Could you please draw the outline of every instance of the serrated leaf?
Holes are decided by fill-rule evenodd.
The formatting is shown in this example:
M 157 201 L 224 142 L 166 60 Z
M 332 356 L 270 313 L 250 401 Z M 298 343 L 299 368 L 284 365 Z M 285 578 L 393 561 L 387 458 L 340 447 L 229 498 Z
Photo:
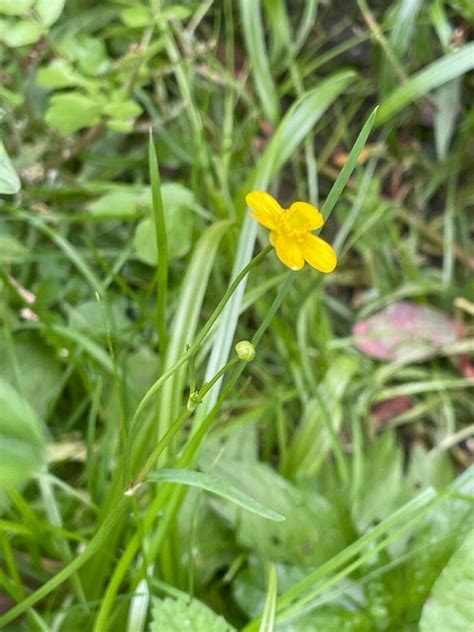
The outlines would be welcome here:
M 462 545 L 452 556 L 435 583 L 430 596 L 423 609 L 420 624 L 420 632 L 432 632 L 437 629 L 446 632 L 465 632 L 474 630 L 474 610 L 473 606 L 474 586 L 474 531 L 471 531 Z
M 6 45 L 12 48 L 15 48 L 32 44 L 38 41 L 41 37 L 43 32 L 41 27 L 36 23 L 32 21 L 21 20 L 21 21 L 11 24 L 2 23 L 2 25 L 0 38 L 4 41 Z
M 183 630 L 189 630 L 193 632 L 234 632 L 235 628 L 228 624 L 223 617 L 216 614 L 212 610 L 196 599 L 188 600 L 167 598 L 160 600 L 154 599 L 153 614 L 153 620 L 149 627 L 149 632 L 183 632 Z
M 102 107 L 98 102 L 77 92 L 71 92 L 64 94 L 57 94 L 51 97 L 50 104 L 45 117 L 46 122 L 50 125 L 65 133 L 72 133 L 84 127 L 88 127 L 99 123 Z
M 42 23 L 45 27 L 50 27 L 57 21 L 63 11 L 65 4 L 65 0 L 36 0 L 35 9 L 36 12 L 39 16 Z
M 41 423 L 35 412 L 13 387 L 2 378 L 0 378 L 0 488 L 7 488 L 18 484 L 29 478 L 32 474 L 40 468 L 43 462 L 44 435 Z
M 0 194 L 5 194 L 12 195 L 18 193 L 21 187 L 19 178 L 14 168 L 2 142 L 0 140 Z M 0 248 L 0 257 L 2 251 Z

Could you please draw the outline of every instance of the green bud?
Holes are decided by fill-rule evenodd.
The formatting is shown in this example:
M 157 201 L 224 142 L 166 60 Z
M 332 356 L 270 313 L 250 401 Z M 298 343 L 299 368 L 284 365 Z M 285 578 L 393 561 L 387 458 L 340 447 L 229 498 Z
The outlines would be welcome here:
M 188 410 L 192 412 L 193 411 L 195 410 L 196 406 L 202 402 L 202 400 L 199 395 L 199 391 L 195 389 L 190 395 L 188 399 L 187 406 Z
M 238 342 L 235 346 L 235 350 L 239 359 L 249 362 L 255 358 L 255 350 L 254 346 L 251 342 L 246 340 L 243 340 Z

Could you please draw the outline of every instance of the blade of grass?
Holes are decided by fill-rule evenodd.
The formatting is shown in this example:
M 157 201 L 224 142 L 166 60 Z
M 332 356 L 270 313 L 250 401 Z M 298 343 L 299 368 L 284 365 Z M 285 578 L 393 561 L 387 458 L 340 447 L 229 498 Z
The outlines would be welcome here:
M 151 187 L 153 215 L 154 221 L 156 242 L 158 255 L 157 274 L 157 307 L 156 311 L 157 325 L 157 330 L 159 337 L 159 346 L 161 357 L 165 356 L 168 340 L 166 317 L 168 278 L 168 248 L 165 217 L 161 192 L 161 185 L 157 158 L 153 138 L 152 130 L 150 128 L 149 137 L 149 168 Z
M 277 592 L 277 572 L 274 564 L 271 564 L 270 569 L 267 594 L 261 622 L 259 628 L 259 632 L 273 632 L 275 623 Z
M 147 481 L 160 482 L 170 482 L 199 488 L 210 492 L 224 498 L 250 512 L 271 520 L 278 521 L 283 521 L 285 517 L 273 511 L 251 497 L 242 492 L 234 486 L 206 473 L 184 469 L 169 469 L 160 470 L 148 477 Z
M 242 26 L 245 43 L 251 63 L 255 86 L 258 95 L 265 115 L 272 124 L 276 124 L 280 117 L 280 108 L 278 96 L 271 72 L 265 45 L 265 40 L 261 16 L 261 11 L 260 0 L 240 0 L 240 7 L 242 18 Z
M 380 126 L 388 121 L 410 103 L 430 91 L 469 71 L 474 69 L 474 41 L 463 46 L 459 49 L 442 57 L 416 73 L 412 76 L 402 85 L 397 88 L 381 102 L 375 125 Z

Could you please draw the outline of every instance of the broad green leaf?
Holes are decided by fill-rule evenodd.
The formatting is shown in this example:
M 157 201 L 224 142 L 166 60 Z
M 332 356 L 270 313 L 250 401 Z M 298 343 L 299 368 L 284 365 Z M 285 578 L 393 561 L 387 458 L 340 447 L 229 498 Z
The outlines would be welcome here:
M 360 496 L 354 504 L 354 520 L 362 532 L 371 525 L 387 517 L 396 506 L 396 502 L 400 495 L 401 489 L 403 457 L 400 447 L 397 445 L 394 433 L 387 431 L 383 435 L 373 442 L 365 456 L 361 475 L 362 479 L 359 491 Z
M 194 196 L 190 190 L 178 184 L 167 183 L 161 186 L 161 191 L 163 200 L 169 255 L 170 259 L 182 257 L 190 250 L 192 242 L 192 234 L 194 223 L 194 209 L 195 203 Z M 137 257 L 146 264 L 153 266 L 157 264 L 158 257 L 154 224 L 152 218 L 147 218 L 138 224 L 134 238 L 134 246 Z
M 59 18 L 64 8 L 66 0 L 36 0 L 35 10 L 44 26 L 49 27 L 53 25 Z
M 89 300 L 81 303 L 74 307 L 70 307 L 69 318 L 69 325 L 74 331 L 87 333 L 90 337 L 104 337 L 108 335 L 115 337 L 125 336 L 132 326 L 125 314 L 125 304 L 119 300 L 112 302 L 109 310 L 106 310 L 103 304 L 95 300 Z
M 27 249 L 14 237 L 6 234 L 0 234 L 0 263 L 5 264 L 24 262 L 29 253 Z
M 91 214 L 96 217 L 100 217 L 105 219 L 116 218 L 124 219 L 135 216 L 138 210 L 141 195 L 133 190 L 129 190 L 122 188 L 118 188 L 107 192 L 89 205 L 88 209 Z
M 442 57 L 416 73 L 396 89 L 383 100 L 377 114 L 376 125 L 380 126 L 389 120 L 410 103 L 434 89 L 474 69 L 474 41 L 463 46 L 459 49 Z
M 149 628 L 149 632 L 183 632 L 185 629 L 193 632 L 234 632 L 235 629 L 226 622 L 224 618 L 215 613 L 201 602 L 195 599 L 190 600 L 186 599 L 175 599 L 167 598 L 162 600 L 154 599 L 152 614 L 153 618 Z
M 284 516 L 266 507 L 266 506 L 227 482 L 206 473 L 188 470 L 170 469 L 163 469 L 157 471 L 147 479 L 157 482 L 173 482 L 203 489 L 223 498 L 244 509 L 249 512 L 273 521 L 285 521 Z
M 0 0 L 0 14 L 13 15 L 23 15 L 30 9 L 34 2 L 34 0 Z
M 82 128 L 91 126 L 100 122 L 102 106 L 98 102 L 77 92 L 71 92 L 63 94 L 56 94 L 51 97 L 49 107 L 46 113 L 45 120 L 48 124 L 56 128 L 65 133 L 72 133 Z
M 37 75 L 37 81 L 38 85 L 48 88 L 64 88 L 83 83 L 83 79 L 66 60 L 58 58 L 47 65 L 40 68 Z
M 280 523 L 260 520 L 251 513 L 238 511 L 235 507 L 229 505 L 225 507 L 219 502 L 219 511 L 236 529 L 238 539 L 241 545 L 254 551 L 265 559 L 305 567 L 314 567 L 329 559 L 346 545 L 347 517 L 340 513 L 336 507 L 324 497 L 314 492 L 299 489 L 263 463 L 246 463 L 244 468 L 240 461 L 221 460 L 212 471 L 218 479 L 233 485 L 286 518 L 284 522 Z
M 113 101 L 105 105 L 104 110 L 104 114 L 108 115 L 114 119 L 122 119 L 135 118 L 141 114 L 142 109 L 137 103 L 132 100 L 126 100 L 124 101 Z
M 18 193 L 21 187 L 19 178 L 6 151 L 2 141 L 0 141 L 0 194 L 5 194 L 12 195 Z M 2 248 L 0 250 L 0 258 L 1 256 Z
M 474 630 L 474 609 L 473 605 L 474 587 L 474 531 L 471 531 L 464 542 L 451 558 L 435 583 L 430 596 L 423 609 L 420 624 L 420 632 L 432 632 L 437 629 L 446 632 L 465 632 Z
M 26 480 L 43 465 L 44 435 L 40 420 L 33 409 L 29 405 L 12 386 L 0 377 L 0 488 L 7 488 L 18 484 Z
M 0 23 L 0 38 L 8 47 L 15 48 L 33 44 L 41 38 L 43 32 L 41 27 L 33 21 L 22 20 L 14 23 L 4 22 Z
M 136 3 L 135 6 L 127 7 L 120 12 L 120 18 L 125 25 L 134 28 L 141 28 L 149 26 L 152 22 L 152 15 L 148 7 L 140 3 Z
M 0 334 L 0 376 L 16 387 L 15 377 L 17 368 L 22 393 L 32 408 L 43 418 L 46 414 L 49 406 L 59 394 L 61 387 L 62 367 L 49 347 L 41 341 L 38 335 L 31 332 L 18 332 L 13 338 L 13 346 L 14 362 L 6 341 Z

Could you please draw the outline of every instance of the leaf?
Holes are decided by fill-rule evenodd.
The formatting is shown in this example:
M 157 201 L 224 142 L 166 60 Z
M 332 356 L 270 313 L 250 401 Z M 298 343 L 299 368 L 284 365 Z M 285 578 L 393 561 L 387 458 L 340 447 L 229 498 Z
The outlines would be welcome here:
M 396 507 L 396 502 L 400 495 L 401 489 L 403 457 L 400 449 L 396 442 L 396 436 L 392 431 L 387 431 L 373 442 L 364 458 L 364 463 L 361 474 L 362 479 L 360 485 L 360 497 L 359 502 L 354 503 L 354 520 L 362 533 L 371 525 L 387 517 Z
M 18 193 L 21 187 L 19 178 L 6 151 L 2 141 L 0 139 L 0 194 L 5 194 L 12 195 Z M 2 252 L 0 248 L 0 253 Z
M 474 69 L 474 41 L 463 46 L 459 49 L 442 57 L 416 73 L 387 96 L 382 102 L 378 111 L 376 122 L 377 127 L 384 124 L 410 103 L 434 89 L 464 74 L 470 70 Z
M 430 596 L 423 609 L 420 624 L 420 632 L 431 632 L 435 630 L 443 630 L 443 632 L 465 632 L 474 630 L 474 615 L 473 606 L 474 584 L 474 534 L 472 530 L 462 545 L 452 556 L 435 583 Z
M 28 250 L 14 237 L 6 234 L 0 234 L 0 263 L 4 264 L 17 263 L 23 263 L 28 254 Z
M 131 330 L 131 323 L 125 314 L 125 306 L 123 301 L 116 300 L 111 303 L 109 311 L 101 302 L 95 300 L 91 300 L 80 303 L 74 307 L 70 307 L 69 320 L 69 325 L 74 331 L 83 332 L 92 337 L 105 337 L 108 333 L 113 337 L 118 337 L 125 336 Z
M 48 88 L 65 88 L 75 85 L 79 85 L 83 82 L 82 78 L 66 60 L 58 58 L 54 60 L 49 64 L 39 69 L 37 76 L 37 81 L 38 85 Z
M 48 124 L 56 128 L 65 133 L 72 133 L 84 127 L 88 127 L 99 123 L 102 107 L 98 102 L 77 92 L 68 92 L 70 93 L 57 94 L 51 97 L 48 109 L 46 113 L 45 120 Z
M 261 517 L 276 521 L 282 521 L 286 518 L 280 514 L 275 512 L 253 498 L 243 493 L 234 486 L 206 473 L 196 471 L 175 469 L 161 469 L 156 472 L 147 479 L 157 482 L 173 482 L 200 488 L 210 492 L 228 500 L 249 512 L 256 514 Z
M 58 20 L 63 11 L 66 0 L 36 0 L 35 9 L 36 12 L 39 16 L 42 23 L 45 27 L 50 27 Z
M 118 188 L 108 191 L 89 205 L 88 209 L 91 215 L 100 218 L 108 219 L 115 218 L 124 219 L 135 216 L 138 210 L 141 194 L 135 191 L 122 188 Z
M 347 544 L 346 535 L 347 523 L 337 508 L 323 496 L 311 491 L 299 489 L 278 474 L 267 465 L 262 463 L 245 463 L 245 467 L 238 461 L 225 460 L 218 463 L 213 470 L 216 477 L 237 487 L 244 493 L 263 503 L 286 518 L 284 522 L 261 521 L 252 514 L 239 512 L 234 506 L 224 505 L 217 501 L 213 504 L 217 509 L 234 527 L 241 545 L 252 550 L 267 560 L 306 567 L 316 566 L 329 559 Z
M 4 41 L 7 46 L 14 48 L 32 44 L 38 41 L 41 37 L 43 32 L 41 27 L 36 22 L 23 20 L 15 23 L 3 22 L 0 25 L 0 39 Z
M 136 6 L 128 7 L 124 9 L 120 12 L 120 18 L 125 25 L 131 28 L 141 28 L 149 26 L 152 22 L 152 15 L 148 7 L 142 4 L 137 3 Z
M 420 362 L 437 355 L 442 351 L 443 346 L 455 342 L 458 338 L 455 321 L 431 306 L 421 305 L 407 301 L 400 301 L 387 306 L 368 318 L 355 324 L 352 331 L 356 347 L 362 352 L 371 357 L 385 361 L 412 361 Z
M 212 610 L 196 599 L 175 599 L 168 598 L 159 600 L 154 598 L 152 611 L 153 619 L 149 628 L 149 632 L 183 632 L 185 629 L 193 632 L 234 632 L 235 630 L 231 625 L 227 623 L 223 617 L 216 614 Z
M 6 488 L 17 485 L 27 479 L 43 465 L 44 434 L 41 423 L 35 412 L 10 384 L 0 377 L 0 488 Z
M 30 9 L 34 2 L 34 0 L 0 0 L 0 14 L 13 15 L 24 15 Z
M 122 119 L 135 118 L 141 114 L 142 109 L 137 103 L 132 100 L 126 100 L 122 101 L 113 101 L 105 105 L 103 113 L 115 119 Z
M 169 254 L 169 258 L 178 258 L 184 256 L 190 250 L 192 242 L 192 232 L 194 224 L 194 211 L 195 201 L 193 193 L 182 185 L 168 183 L 162 185 L 161 189 L 165 218 Z M 158 257 L 154 224 L 152 218 L 147 218 L 138 224 L 134 238 L 134 246 L 137 257 L 146 264 L 156 266 Z
M 55 400 L 61 389 L 62 368 L 51 349 L 41 341 L 38 335 L 31 332 L 16 333 L 13 339 L 14 364 L 10 350 L 4 337 L 0 336 L 0 376 L 16 387 L 15 378 L 15 364 L 18 371 L 22 394 L 39 416 L 44 417 L 51 402 Z
M 455 129 L 456 120 L 460 111 L 461 102 L 461 79 L 458 77 L 440 87 L 434 95 L 434 100 L 437 106 L 434 116 L 434 128 L 436 149 L 438 158 L 441 161 L 445 159 L 447 155 L 450 142 Z

